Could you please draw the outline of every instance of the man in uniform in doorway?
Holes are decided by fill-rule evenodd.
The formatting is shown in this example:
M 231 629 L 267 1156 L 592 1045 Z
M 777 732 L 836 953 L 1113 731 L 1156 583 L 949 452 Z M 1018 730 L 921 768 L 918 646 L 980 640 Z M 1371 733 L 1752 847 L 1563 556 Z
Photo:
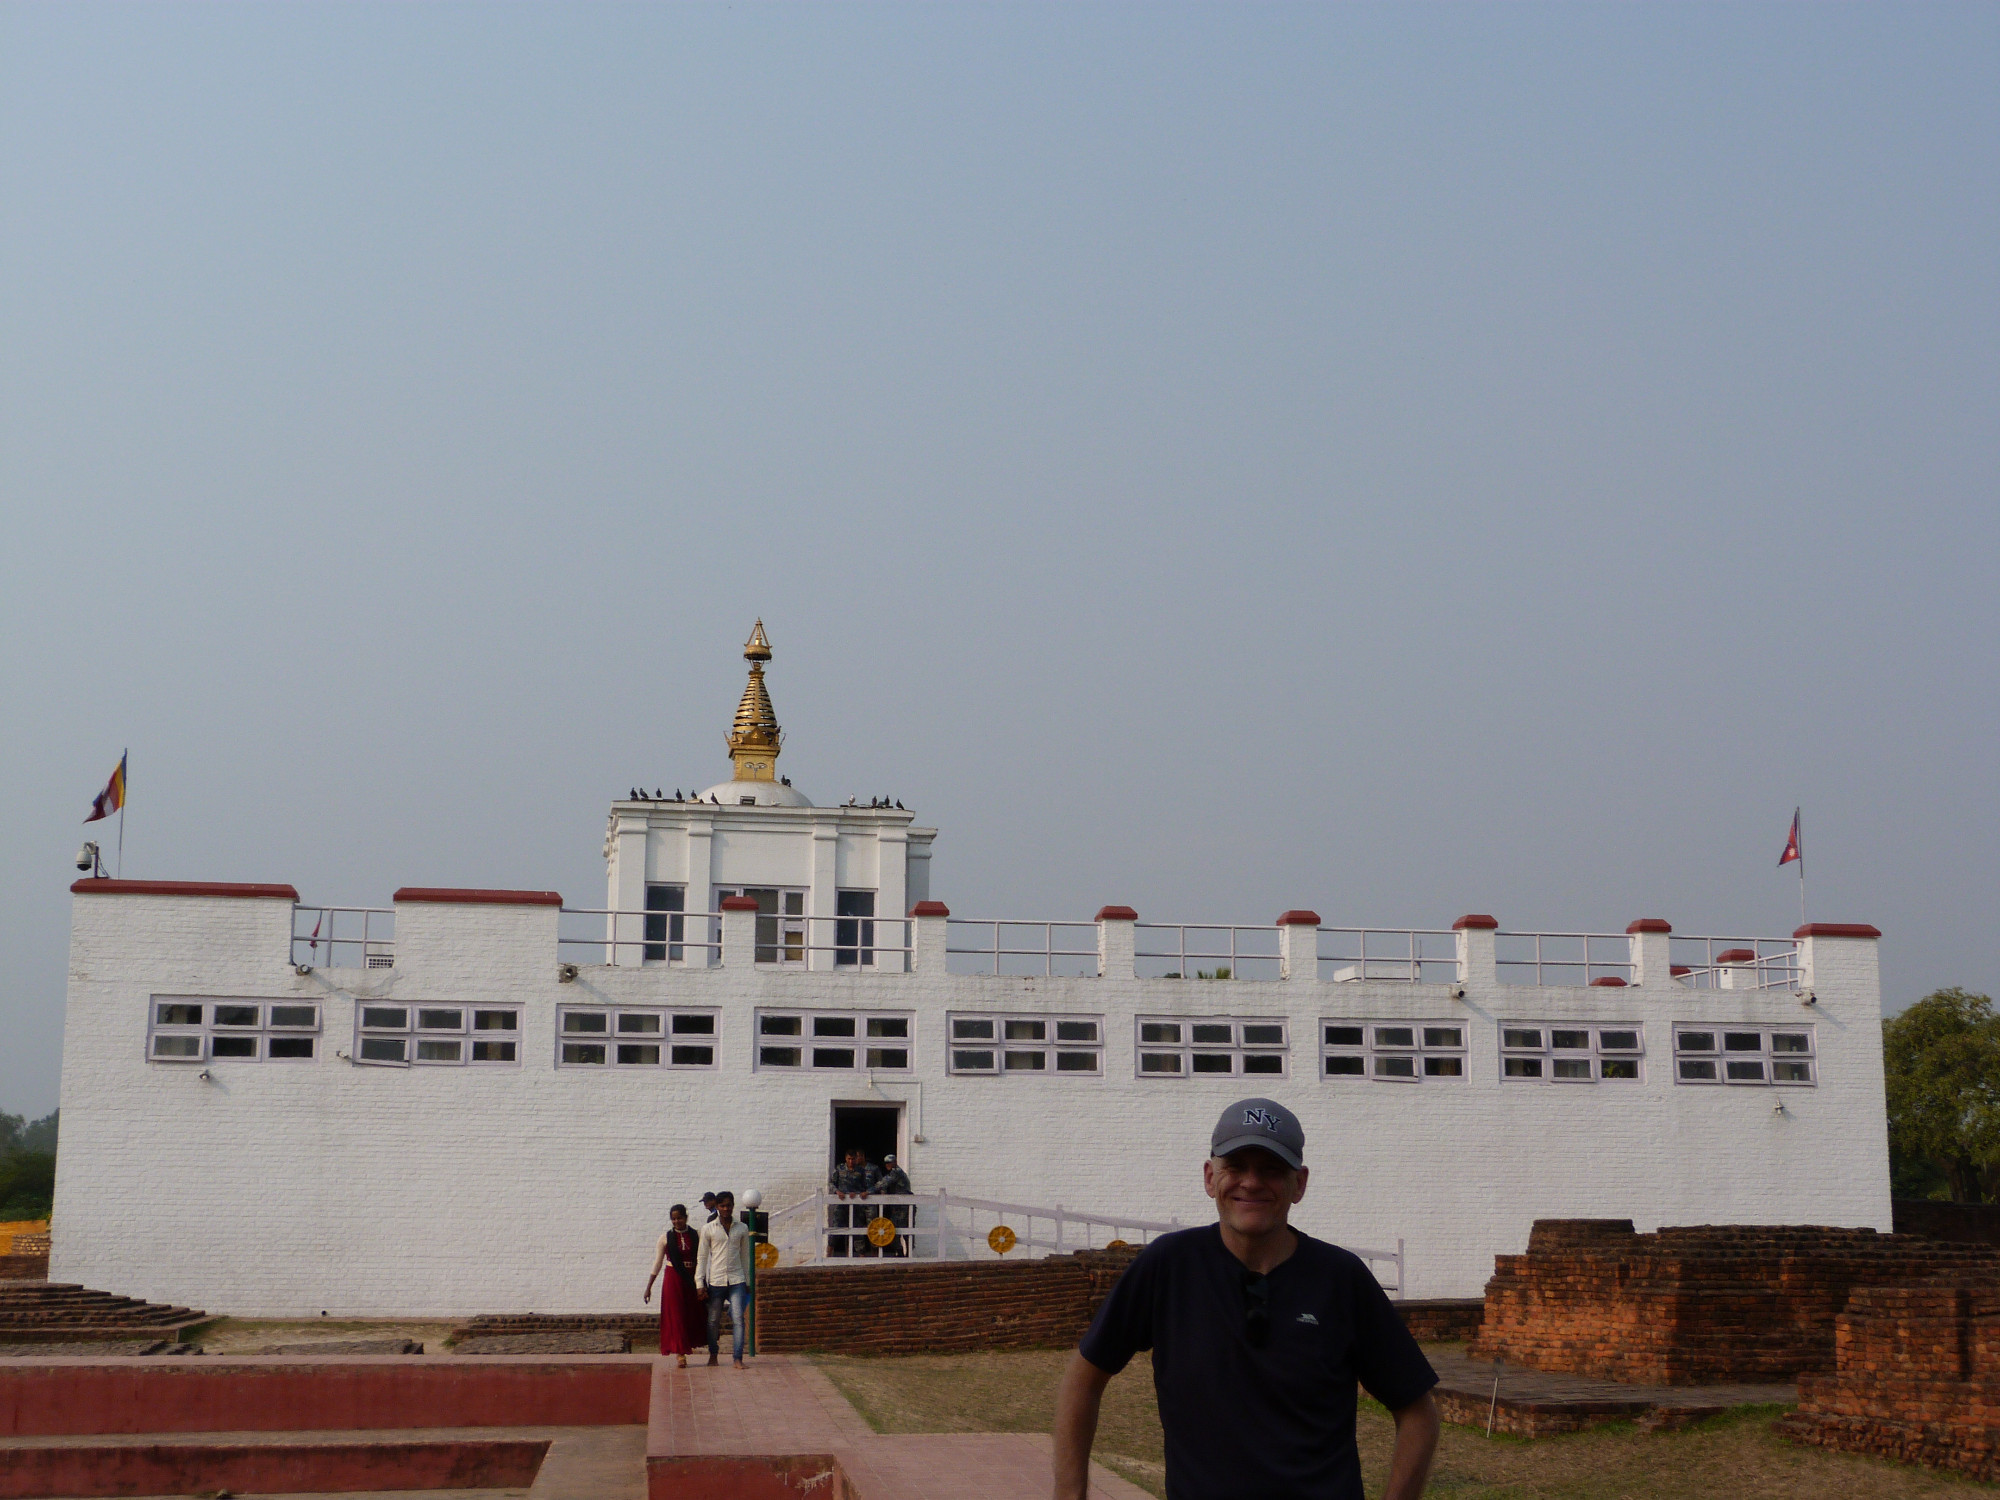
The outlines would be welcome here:
M 900 1166 L 895 1155 L 891 1153 L 884 1155 L 881 1174 L 873 1190 L 883 1196 L 909 1196 L 912 1190 L 908 1175 Z M 882 1251 L 883 1255 L 891 1257 L 906 1257 L 909 1253 L 909 1245 L 902 1232 L 910 1225 L 910 1206 L 905 1204 L 886 1204 L 880 1206 L 880 1211 L 898 1230 L 896 1237 Z
M 1083 1500 L 1102 1392 L 1137 1351 L 1150 1349 L 1165 1445 L 1167 1491 L 1178 1500 L 1227 1500 L 1262 1495 L 1364 1500 L 1355 1433 L 1357 1382 L 1393 1413 L 1397 1431 L 1384 1500 L 1419 1500 L 1438 1439 L 1439 1417 L 1429 1392 L 1438 1379 L 1363 1260 L 1288 1226 L 1289 1212 L 1307 1190 L 1303 1131 L 1294 1115 L 1271 1099 L 1249 1098 L 1228 1106 L 1213 1131 L 1202 1180 L 1218 1211 L 1218 1224 L 1161 1235 L 1141 1252 L 1116 1285 L 1070 1360 L 1059 1391 L 1054 1434 L 1054 1500 Z
M 850 1147 L 829 1174 L 829 1187 L 839 1201 L 829 1207 L 829 1228 L 845 1230 L 853 1226 L 854 1210 L 851 1201 L 863 1191 L 864 1179 L 860 1164 L 863 1154 Z M 828 1254 L 832 1256 L 852 1256 L 855 1252 L 856 1237 L 844 1233 L 828 1236 Z

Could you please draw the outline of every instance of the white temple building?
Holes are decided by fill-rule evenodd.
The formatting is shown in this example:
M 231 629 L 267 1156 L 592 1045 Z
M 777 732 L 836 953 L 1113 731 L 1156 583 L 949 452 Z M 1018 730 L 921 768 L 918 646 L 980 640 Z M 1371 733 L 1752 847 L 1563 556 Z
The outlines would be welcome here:
M 1259 924 L 1151 924 L 1117 904 L 1070 923 L 953 913 L 932 897 L 932 830 L 896 804 L 817 807 L 778 770 L 784 742 L 763 675 L 772 650 L 760 623 L 745 648 L 750 674 L 728 741 L 732 778 L 699 791 L 628 795 L 609 809 L 603 906 L 568 905 L 555 891 L 402 888 L 385 908 L 305 905 L 291 885 L 80 879 L 74 895 L 51 1277 L 241 1316 L 379 1316 L 633 1310 L 667 1206 L 711 1188 L 755 1189 L 801 1233 L 775 1237 L 787 1262 L 844 1249 L 813 1202 L 837 1150 L 897 1151 L 920 1194 L 1067 1210 L 1069 1243 L 1103 1243 L 1116 1225 L 1208 1220 L 1199 1161 L 1221 1105 L 1251 1092 L 1281 1099 L 1305 1122 L 1313 1180 L 1294 1221 L 1315 1235 L 1389 1254 L 1401 1296 L 1477 1296 L 1498 1253 L 1521 1251 L 1536 1217 L 1629 1216 L 1641 1227 L 1726 1221 L 1891 1227 L 1875 928 L 1814 923 L 1785 938 L 1688 937 L 1651 918 L 1612 934 L 1509 933 L 1488 915 L 1390 931 L 1336 925 L 1301 907 Z M 989 1255 L 984 1239 L 940 1237 L 919 1253 Z

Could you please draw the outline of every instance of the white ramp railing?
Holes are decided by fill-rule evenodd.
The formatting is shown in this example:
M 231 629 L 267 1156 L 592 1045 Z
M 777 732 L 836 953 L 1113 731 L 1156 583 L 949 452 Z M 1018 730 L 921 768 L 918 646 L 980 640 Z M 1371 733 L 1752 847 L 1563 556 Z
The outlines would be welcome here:
M 1164 1222 L 952 1195 L 942 1190 L 935 1193 L 844 1198 L 825 1190 L 769 1214 L 766 1233 L 781 1266 L 867 1264 L 890 1265 L 917 1260 L 987 1261 L 1036 1258 L 1122 1244 L 1143 1245 L 1158 1235 L 1185 1227 L 1175 1220 Z M 1405 1286 L 1405 1245 L 1400 1237 L 1393 1250 L 1348 1247 L 1367 1263 L 1390 1297 L 1401 1300 Z M 884 1246 L 870 1242 L 869 1225 L 886 1218 L 894 1234 Z

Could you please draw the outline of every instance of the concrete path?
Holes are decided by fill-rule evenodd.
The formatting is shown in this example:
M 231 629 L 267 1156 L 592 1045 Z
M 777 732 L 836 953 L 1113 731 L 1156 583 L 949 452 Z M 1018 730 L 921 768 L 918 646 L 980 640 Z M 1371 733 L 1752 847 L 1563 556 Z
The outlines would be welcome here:
M 665 1360 L 657 1364 L 646 1460 L 653 1500 L 703 1500 L 707 1497 L 815 1496 L 819 1500 L 991 1500 L 995 1497 L 1046 1495 L 1053 1481 L 1049 1438 L 1033 1434 L 875 1434 L 821 1372 L 801 1359 L 766 1355 L 739 1372 L 730 1366 L 677 1368 Z M 1143 1490 L 1093 1464 L 1091 1500 L 1151 1500 Z

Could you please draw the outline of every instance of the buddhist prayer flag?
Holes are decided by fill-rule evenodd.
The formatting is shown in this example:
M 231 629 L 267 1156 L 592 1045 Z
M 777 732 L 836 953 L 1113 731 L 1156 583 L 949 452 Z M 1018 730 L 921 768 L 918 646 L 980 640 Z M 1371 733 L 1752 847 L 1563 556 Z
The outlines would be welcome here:
M 1780 869 L 1784 864 L 1802 860 L 1800 810 L 1796 809 L 1784 849 L 1778 862 Z
M 112 813 L 122 811 L 125 802 L 126 788 L 126 763 L 129 752 L 121 753 L 121 759 L 102 792 L 94 799 L 91 812 L 85 819 L 86 823 L 106 818 Z

